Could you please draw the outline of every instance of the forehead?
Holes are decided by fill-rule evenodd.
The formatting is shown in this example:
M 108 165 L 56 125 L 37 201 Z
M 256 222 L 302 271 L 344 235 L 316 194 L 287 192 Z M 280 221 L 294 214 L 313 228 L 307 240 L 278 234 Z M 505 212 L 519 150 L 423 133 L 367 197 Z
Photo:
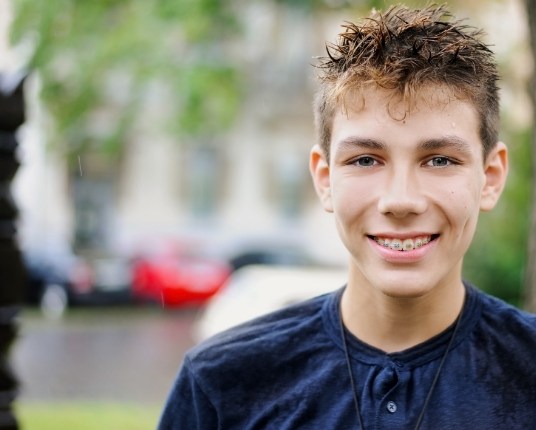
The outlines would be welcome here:
M 390 147 L 411 148 L 418 142 L 444 139 L 445 137 L 469 144 L 477 151 L 481 151 L 482 147 L 479 130 L 480 130 L 477 112 L 472 102 L 455 96 L 452 91 L 442 87 L 424 89 L 406 98 L 395 92 L 374 88 L 368 88 L 345 99 L 343 105 L 334 112 L 331 140 L 331 153 L 335 153 L 342 148 L 341 143 L 353 138 L 366 139 L 373 141 L 379 141 Z

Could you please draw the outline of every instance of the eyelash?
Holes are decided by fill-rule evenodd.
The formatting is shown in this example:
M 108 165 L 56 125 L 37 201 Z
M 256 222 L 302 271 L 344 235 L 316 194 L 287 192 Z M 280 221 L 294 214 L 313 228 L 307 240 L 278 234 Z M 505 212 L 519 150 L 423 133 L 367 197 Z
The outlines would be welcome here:
M 456 165 L 460 163 L 450 157 L 444 156 L 433 156 L 435 157 L 431 157 L 428 161 L 426 161 L 425 165 L 430 167 L 443 168 L 453 165 Z M 444 165 L 436 166 L 432 165 L 434 164 L 429 164 L 434 162 L 434 160 L 438 160 L 445 161 L 449 164 Z
M 351 161 L 351 164 L 358 165 L 356 166 L 367 168 L 373 167 L 375 165 L 379 164 L 378 159 L 377 161 L 374 157 L 367 155 L 363 156 L 361 156 Z M 359 163 L 364 161 L 370 161 L 374 163 L 375 164 L 369 165 L 363 165 Z
M 440 168 L 444 168 L 453 165 L 457 165 L 461 163 L 449 157 L 445 156 L 434 156 L 427 160 L 424 164 L 424 166 Z M 368 155 L 364 155 L 350 161 L 350 163 L 359 167 L 368 168 L 374 167 L 375 165 L 382 164 L 375 157 Z M 433 161 L 442 160 L 440 161 L 445 162 L 448 164 L 444 165 L 434 166 Z M 366 164 L 368 165 L 359 164 L 362 162 L 370 162 L 374 164 Z

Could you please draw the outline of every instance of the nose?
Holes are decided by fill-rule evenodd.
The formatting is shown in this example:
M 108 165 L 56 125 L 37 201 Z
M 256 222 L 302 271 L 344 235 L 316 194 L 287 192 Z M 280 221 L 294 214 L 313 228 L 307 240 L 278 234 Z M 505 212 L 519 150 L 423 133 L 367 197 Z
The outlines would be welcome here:
M 381 195 L 378 201 L 378 208 L 379 212 L 385 215 L 391 215 L 397 218 L 403 218 L 411 214 L 421 214 L 426 211 L 427 205 L 427 201 L 425 195 L 423 194 L 421 185 L 416 174 L 408 169 L 399 169 L 388 177 Z

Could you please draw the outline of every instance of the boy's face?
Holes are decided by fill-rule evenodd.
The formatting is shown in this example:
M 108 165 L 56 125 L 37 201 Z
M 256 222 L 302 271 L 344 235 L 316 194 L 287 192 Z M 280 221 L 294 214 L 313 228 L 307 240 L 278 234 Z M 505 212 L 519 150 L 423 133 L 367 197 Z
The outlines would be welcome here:
M 392 297 L 415 297 L 423 295 L 439 286 L 460 285 L 462 260 L 475 232 L 479 211 L 492 209 L 501 194 L 507 171 L 507 155 L 505 146 L 501 143 L 483 160 L 478 118 L 471 102 L 450 98 L 437 87 L 435 92 L 423 91 L 410 112 L 406 113 L 405 104 L 393 102 L 390 92 L 371 88 L 364 92 L 364 101 L 357 108 L 335 114 L 333 123 L 329 165 L 320 147 L 313 148 L 311 155 L 311 170 L 316 188 L 325 209 L 334 214 L 339 233 L 352 258 L 349 282 L 365 287 L 371 287 Z

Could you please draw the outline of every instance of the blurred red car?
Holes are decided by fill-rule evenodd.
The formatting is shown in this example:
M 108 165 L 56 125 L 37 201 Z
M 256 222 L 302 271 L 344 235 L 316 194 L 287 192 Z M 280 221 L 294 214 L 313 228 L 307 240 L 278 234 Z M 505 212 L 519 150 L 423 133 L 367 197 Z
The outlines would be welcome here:
M 133 276 L 132 283 L 132 289 L 133 299 L 139 301 L 148 301 L 161 303 L 165 307 L 177 307 L 187 305 L 197 305 L 202 304 L 213 296 L 222 286 L 230 275 L 231 269 L 228 264 L 218 261 L 195 257 L 186 257 L 174 252 L 169 252 L 135 258 L 132 269 Z

